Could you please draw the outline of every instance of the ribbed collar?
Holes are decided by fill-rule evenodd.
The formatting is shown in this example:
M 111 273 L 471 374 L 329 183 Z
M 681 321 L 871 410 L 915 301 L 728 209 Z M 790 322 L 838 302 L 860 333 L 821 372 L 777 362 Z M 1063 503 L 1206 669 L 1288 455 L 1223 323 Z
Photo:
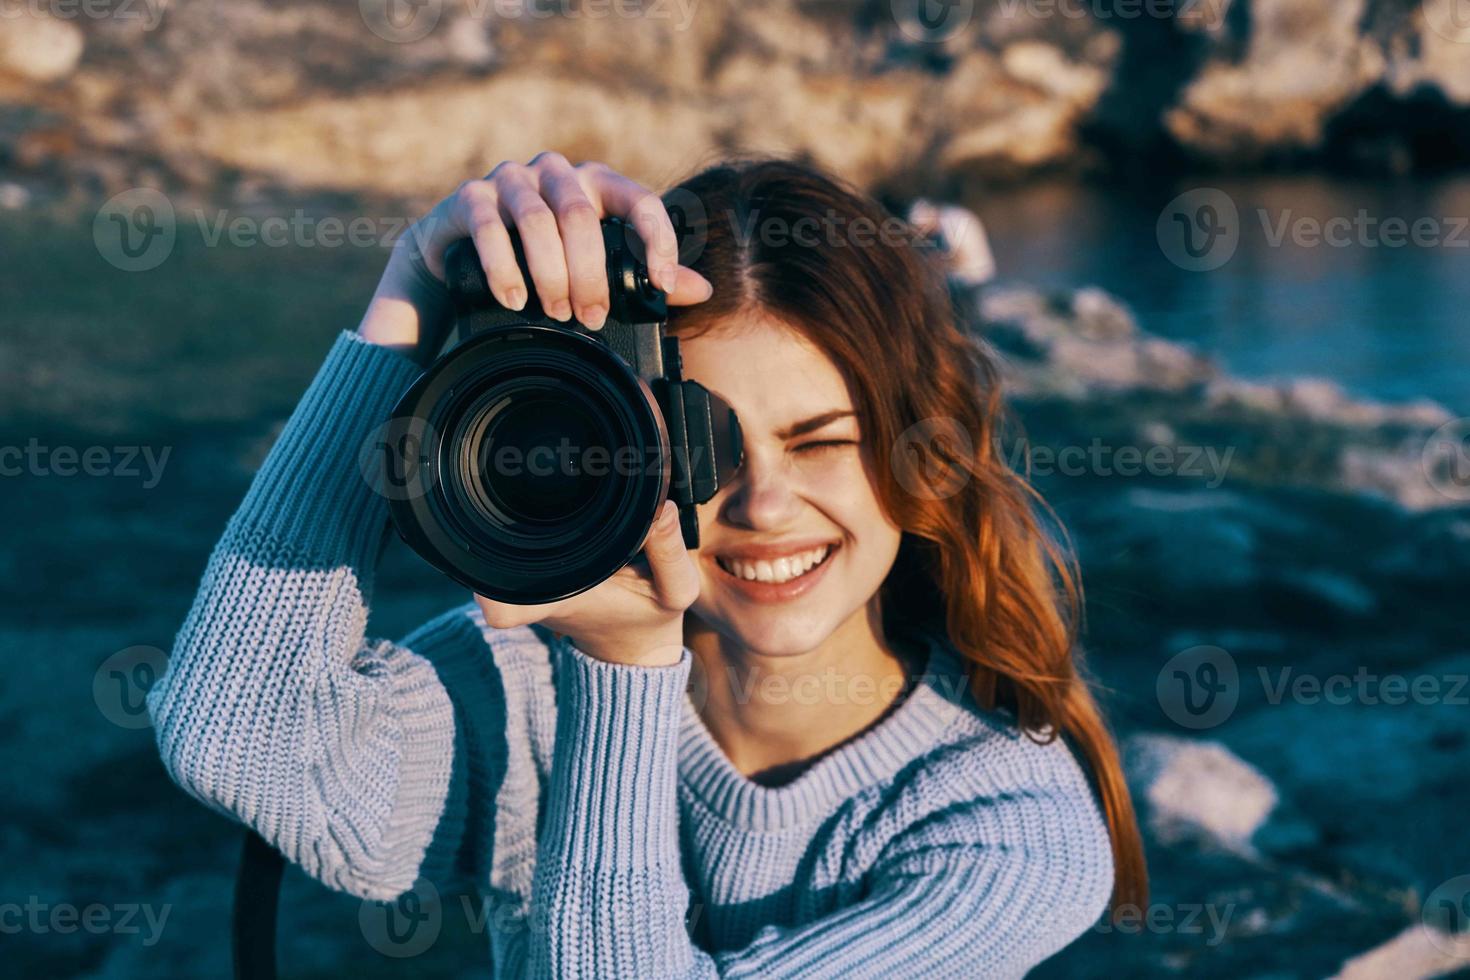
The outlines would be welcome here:
M 960 703 L 968 691 L 962 658 L 942 633 L 926 632 L 921 635 L 928 655 L 913 688 L 898 705 L 870 729 L 824 756 L 792 782 L 778 787 L 761 786 L 742 775 L 720 748 L 689 699 L 685 699 L 679 762 L 682 783 L 717 815 L 732 825 L 754 831 L 775 831 L 823 817 L 839 802 L 889 777 L 937 744 L 951 722 L 963 709 Z

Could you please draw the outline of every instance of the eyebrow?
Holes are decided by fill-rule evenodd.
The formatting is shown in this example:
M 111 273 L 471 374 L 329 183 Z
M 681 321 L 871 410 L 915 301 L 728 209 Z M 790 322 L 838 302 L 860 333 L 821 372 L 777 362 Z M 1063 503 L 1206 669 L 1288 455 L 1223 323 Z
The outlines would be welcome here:
M 817 415 L 795 423 L 785 428 L 776 431 L 776 436 L 783 440 L 789 440 L 816 431 L 841 418 L 855 416 L 855 411 L 838 409 Z

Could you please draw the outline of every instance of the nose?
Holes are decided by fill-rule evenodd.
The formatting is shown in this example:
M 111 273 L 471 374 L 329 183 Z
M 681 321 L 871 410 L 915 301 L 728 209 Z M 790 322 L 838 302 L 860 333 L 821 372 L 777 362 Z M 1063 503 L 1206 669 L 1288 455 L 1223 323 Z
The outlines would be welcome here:
M 790 473 L 781 463 L 747 447 L 744 462 L 727 489 L 728 495 L 720 510 L 721 518 L 730 524 L 754 530 L 777 529 L 788 525 L 802 507 L 802 501 Z

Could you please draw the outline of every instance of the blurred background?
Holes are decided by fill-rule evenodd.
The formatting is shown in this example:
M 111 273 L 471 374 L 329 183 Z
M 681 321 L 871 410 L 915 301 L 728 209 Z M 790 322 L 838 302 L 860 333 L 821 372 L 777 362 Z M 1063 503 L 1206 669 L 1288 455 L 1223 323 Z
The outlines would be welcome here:
M 1007 443 L 1070 528 L 1084 568 L 1089 663 L 1122 740 L 1148 843 L 1153 903 L 1118 924 L 1100 924 L 1037 976 L 1422 977 L 1470 974 L 1470 638 L 1470 329 L 1470 0 L 752 0 L 280 0 L 0 0 L 0 646 L 0 956 L 17 976 L 210 976 L 228 971 L 227 925 L 240 831 L 175 790 L 158 763 L 141 696 L 161 669 L 212 545 L 336 333 L 356 325 L 397 234 L 461 181 L 544 149 L 606 162 L 657 188 L 733 151 L 809 158 L 864 187 L 950 243 L 956 295 L 975 333 L 1004 355 L 1021 424 Z M 295 977 L 481 976 L 487 940 L 473 908 L 445 895 L 428 941 L 396 942 L 366 927 L 368 907 L 288 873 L 281 917 L 282 973 Z M 396 636 L 461 596 L 400 546 L 386 556 L 372 630 Z

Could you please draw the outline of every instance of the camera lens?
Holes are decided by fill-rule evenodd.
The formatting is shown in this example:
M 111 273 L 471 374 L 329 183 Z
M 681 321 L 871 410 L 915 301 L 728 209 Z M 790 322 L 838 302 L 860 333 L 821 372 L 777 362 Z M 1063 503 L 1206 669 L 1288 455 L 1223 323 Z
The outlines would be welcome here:
M 652 394 L 621 358 L 596 341 L 563 329 L 529 325 L 488 333 L 472 339 L 441 360 L 405 395 L 394 415 L 426 420 L 426 438 L 418 464 L 428 469 L 425 494 L 389 502 L 400 533 L 421 554 L 463 584 L 490 598 L 523 604 L 547 602 L 580 592 L 604 579 L 636 554 L 668 489 L 671 465 L 667 433 Z
M 597 500 L 600 490 L 606 489 L 600 477 L 610 475 L 596 462 L 611 458 L 615 433 L 598 416 L 597 408 L 576 389 L 544 383 L 515 385 L 468 418 L 461 462 L 466 471 L 460 475 L 463 483 L 478 490 L 473 503 L 483 511 L 506 523 L 520 522 L 552 524 L 574 520 Z

